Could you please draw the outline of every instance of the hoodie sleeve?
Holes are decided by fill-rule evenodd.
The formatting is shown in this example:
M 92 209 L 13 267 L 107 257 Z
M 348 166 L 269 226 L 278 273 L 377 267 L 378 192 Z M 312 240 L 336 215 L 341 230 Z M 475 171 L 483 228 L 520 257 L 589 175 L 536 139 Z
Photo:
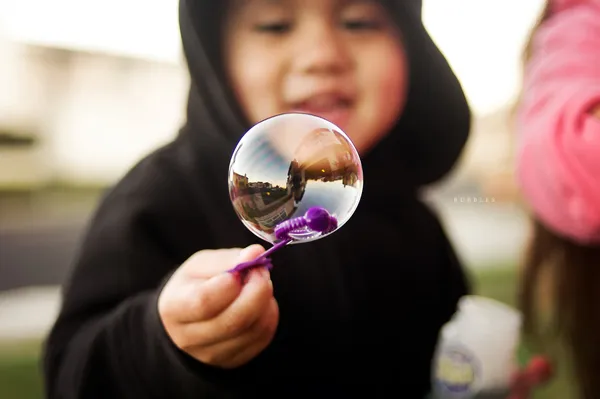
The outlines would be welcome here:
M 600 156 L 600 120 L 591 112 L 600 105 L 600 0 L 559 0 L 552 4 L 552 14 L 543 22 L 533 38 L 532 56 L 525 68 L 523 96 L 518 115 L 518 148 L 517 161 L 518 179 L 524 194 L 536 214 L 550 227 L 562 234 L 584 241 L 600 238 L 600 211 L 597 206 L 600 201 Z
M 194 252 L 194 248 L 185 248 L 175 237 L 185 235 L 197 237 L 200 245 L 208 243 L 197 226 L 201 221 L 189 214 L 190 209 L 196 209 L 184 198 L 182 187 L 175 186 L 177 179 L 165 173 L 165 168 L 152 160 L 146 160 L 139 165 L 105 198 L 92 222 L 77 259 L 72 276 L 65 288 L 61 312 L 45 344 L 43 371 L 46 383 L 46 397 L 51 399 L 108 398 L 229 398 L 228 386 L 233 386 L 234 373 L 202 365 L 178 349 L 167 336 L 158 315 L 157 300 L 160 290 L 174 269 Z

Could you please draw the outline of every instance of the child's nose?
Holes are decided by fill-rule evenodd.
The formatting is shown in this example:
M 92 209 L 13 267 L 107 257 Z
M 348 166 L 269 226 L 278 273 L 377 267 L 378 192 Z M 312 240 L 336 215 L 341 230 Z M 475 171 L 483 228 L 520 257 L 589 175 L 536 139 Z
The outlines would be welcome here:
M 299 39 L 299 51 L 294 52 L 297 66 L 302 72 L 306 73 L 329 74 L 342 73 L 349 69 L 352 64 L 352 60 L 350 52 L 346 43 L 342 35 L 334 29 L 324 28 L 320 28 L 309 31 Z

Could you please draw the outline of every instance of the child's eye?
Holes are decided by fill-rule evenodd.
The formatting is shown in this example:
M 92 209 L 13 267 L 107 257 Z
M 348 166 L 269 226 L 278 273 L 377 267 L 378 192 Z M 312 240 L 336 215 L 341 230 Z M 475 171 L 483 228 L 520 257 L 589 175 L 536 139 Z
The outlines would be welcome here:
M 291 28 L 291 23 L 285 22 L 278 22 L 276 23 L 269 23 L 259 24 L 254 27 L 256 31 L 265 33 L 282 34 L 288 32 Z
M 381 28 L 381 23 L 376 20 L 362 20 L 356 19 L 358 20 L 347 20 L 342 22 L 344 28 L 352 30 L 375 30 Z

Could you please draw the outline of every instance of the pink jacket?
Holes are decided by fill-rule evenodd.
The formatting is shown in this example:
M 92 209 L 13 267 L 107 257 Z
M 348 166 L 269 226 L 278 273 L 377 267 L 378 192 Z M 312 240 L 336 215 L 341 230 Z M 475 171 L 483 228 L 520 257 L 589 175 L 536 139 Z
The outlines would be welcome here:
M 600 119 L 589 114 L 592 108 L 600 105 L 600 0 L 550 0 L 553 8 L 550 18 L 544 22 L 534 37 L 532 58 L 526 67 L 524 76 L 523 99 L 519 110 L 517 127 L 518 133 L 517 177 L 523 194 L 537 218 L 549 228 L 557 233 L 582 243 L 600 243 Z

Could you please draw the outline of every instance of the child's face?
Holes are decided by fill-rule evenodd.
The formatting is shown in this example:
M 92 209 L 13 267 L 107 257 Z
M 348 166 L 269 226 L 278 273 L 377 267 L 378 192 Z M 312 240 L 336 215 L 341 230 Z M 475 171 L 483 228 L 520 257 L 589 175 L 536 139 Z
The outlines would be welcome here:
M 359 0 L 233 0 L 225 30 L 225 52 L 229 75 L 238 99 L 251 122 L 256 123 L 275 114 L 294 111 L 306 112 L 321 116 L 336 124 L 351 137 L 359 152 L 363 153 L 387 134 L 399 116 L 404 105 L 407 85 L 407 63 L 399 35 L 387 17 L 385 11 L 376 1 Z

